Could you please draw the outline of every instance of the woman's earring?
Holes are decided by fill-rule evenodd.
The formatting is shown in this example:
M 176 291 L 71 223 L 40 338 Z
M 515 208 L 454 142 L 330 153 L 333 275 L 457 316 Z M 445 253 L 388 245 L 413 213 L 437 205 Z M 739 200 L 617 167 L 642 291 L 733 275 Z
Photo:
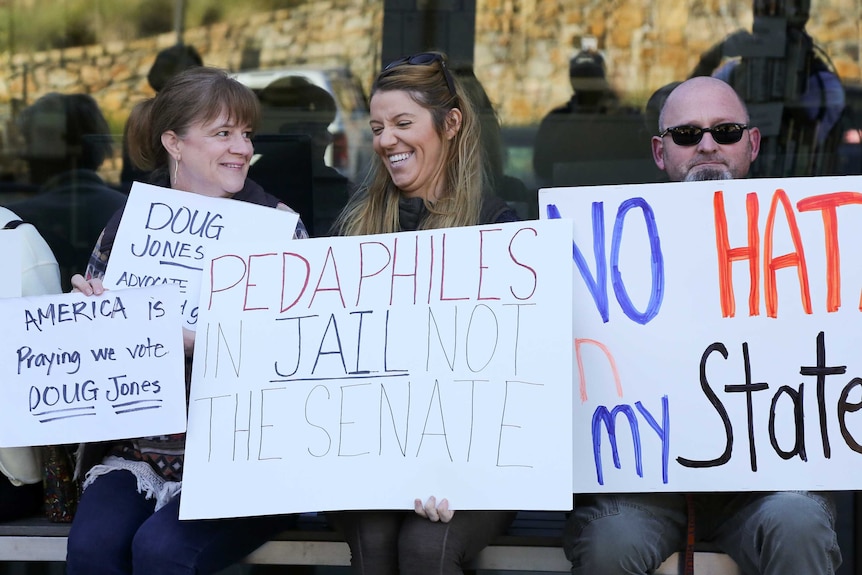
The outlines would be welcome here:
M 174 176 L 173 180 L 172 185 L 176 185 L 177 180 L 178 176 L 178 169 L 180 160 L 179 157 L 176 161 L 175 166 Z

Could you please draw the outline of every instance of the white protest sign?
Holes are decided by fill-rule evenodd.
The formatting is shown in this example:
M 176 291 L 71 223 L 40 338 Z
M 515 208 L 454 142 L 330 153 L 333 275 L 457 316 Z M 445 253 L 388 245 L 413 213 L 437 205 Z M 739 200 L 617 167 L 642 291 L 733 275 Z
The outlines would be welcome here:
M 860 298 L 862 291 L 862 177 L 745 180 L 540 190 L 541 216 L 574 220 L 573 276 L 575 368 L 574 431 L 574 492 L 720 491 L 857 488 L 862 468 L 862 358 L 859 352 Z
M 202 268 L 208 250 L 217 248 L 220 243 L 256 237 L 265 229 L 275 238 L 292 239 L 298 219 L 298 214 L 241 201 L 217 198 L 134 182 L 119 227 L 104 280 L 106 286 L 112 288 L 143 287 L 153 285 L 170 284 L 178 286 L 181 294 L 181 307 L 185 329 L 194 330 L 197 322 L 197 306 Z
M 21 274 L 22 266 L 22 239 L 20 234 L 16 233 L 12 230 L 0 230 L 0 254 L 3 254 L 3 259 L 4 273 L 0 274 L 0 298 L 7 297 L 20 297 L 22 290 L 22 278 Z
M 414 498 L 446 497 L 455 509 L 571 509 L 571 323 L 560 319 L 571 315 L 571 223 L 537 221 L 373 236 L 325 238 L 261 246 L 232 245 L 205 267 L 190 403 L 181 518 L 225 517 L 345 509 L 412 509 Z M 224 486 L 241 484 L 249 488 L 225 491 Z
M 144 289 L 107 291 L 101 296 L 86 297 L 79 293 L 0 299 L 0 325 L 4 325 L 4 343 L 0 361 L 0 447 L 88 442 L 184 432 L 185 426 L 186 398 L 184 376 L 185 367 L 178 293 L 175 286 L 158 286 Z

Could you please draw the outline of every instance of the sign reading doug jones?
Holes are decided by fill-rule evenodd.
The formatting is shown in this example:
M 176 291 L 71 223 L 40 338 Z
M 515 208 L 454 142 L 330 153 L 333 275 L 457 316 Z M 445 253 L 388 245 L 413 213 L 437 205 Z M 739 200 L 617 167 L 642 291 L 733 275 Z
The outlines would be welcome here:
M 205 266 L 191 390 L 181 518 L 195 518 L 346 509 L 412 509 L 414 497 L 445 496 L 458 509 L 532 508 L 569 509 L 571 505 L 571 249 L 572 229 L 570 221 L 539 221 L 374 236 L 326 238 L 260 245 L 232 244 Z M 231 490 L 227 498 L 223 486 L 245 484 L 254 476 L 254 489 Z
M 160 285 L 173 285 L 179 288 L 184 329 L 196 330 L 198 312 L 197 307 L 203 262 L 208 250 L 216 248 L 221 243 L 254 236 L 265 226 L 274 237 L 292 238 L 298 218 L 297 214 L 224 198 L 216 198 L 135 182 L 132 187 L 119 227 L 104 280 L 105 286 L 114 289 Z
M 862 355 L 859 344 L 862 313 L 862 177 L 765 179 L 544 190 L 540 193 L 540 212 L 544 218 L 570 218 L 576 222 L 572 259 L 575 366 L 574 433 L 574 488 L 575 492 L 826 489 L 856 489 L 862 465 Z
M 86 297 L 79 293 L 0 299 L 0 323 L 4 330 L 0 367 L 0 446 L 46 445 L 108 440 L 182 432 L 185 428 L 184 358 L 177 289 L 171 285 L 143 289 L 106 291 L 102 296 Z

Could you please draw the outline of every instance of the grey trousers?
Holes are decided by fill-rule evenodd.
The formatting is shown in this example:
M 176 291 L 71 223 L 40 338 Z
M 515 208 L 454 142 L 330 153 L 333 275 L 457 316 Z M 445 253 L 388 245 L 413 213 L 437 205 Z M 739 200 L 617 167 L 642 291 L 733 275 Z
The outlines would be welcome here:
M 456 511 L 450 523 L 432 522 L 409 511 L 366 511 L 333 513 L 327 514 L 328 519 L 343 535 L 350 546 L 352 571 L 361 575 L 457 575 L 463 573 L 463 564 L 473 558 L 497 536 L 505 533 L 515 516 L 515 512 L 503 511 L 462 511 Z
M 827 495 L 808 492 L 770 492 L 766 493 L 710 493 L 694 494 L 695 523 L 698 540 L 709 541 L 736 561 L 744 575 L 832 575 L 842 561 L 834 526 L 834 507 Z M 564 536 L 564 549 L 573 566 L 571 573 L 581 575 L 647 574 L 658 568 L 673 552 L 684 550 L 687 519 L 686 503 L 683 494 L 614 494 L 576 497 L 574 510 L 568 520 Z

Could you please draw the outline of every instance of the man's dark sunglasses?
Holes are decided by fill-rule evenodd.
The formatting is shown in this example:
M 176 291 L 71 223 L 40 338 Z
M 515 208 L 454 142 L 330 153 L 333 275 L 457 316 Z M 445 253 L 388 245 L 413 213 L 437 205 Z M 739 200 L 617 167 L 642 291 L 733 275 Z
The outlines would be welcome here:
M 386 71 L 403 64 L 414 65 L 429 65 L 435 62 L 439 62 L 446 81 L 449 92 L 451 96 L 455 96 L 456 92 L 453 78 L 441 54 L 430 52 L 428 53 L 421 53 L 401 58 L 388 64 L 383 70 Z
M 712 134 L 712 137 L 715 142 L 722 145 L 727 145 L 736 143 L 740 141 L 744 131 L 749 128 L 746 124 L 734 123 L 724 123 L 708 128 L 703 128 L 691 125 L 686 125 L 666 128 L 658 137 L 663 137 L 669 134 L 676 145 L 683 146 L 692 146 L 696 145 L 701 141 L 704 134 L 708 132 Z

